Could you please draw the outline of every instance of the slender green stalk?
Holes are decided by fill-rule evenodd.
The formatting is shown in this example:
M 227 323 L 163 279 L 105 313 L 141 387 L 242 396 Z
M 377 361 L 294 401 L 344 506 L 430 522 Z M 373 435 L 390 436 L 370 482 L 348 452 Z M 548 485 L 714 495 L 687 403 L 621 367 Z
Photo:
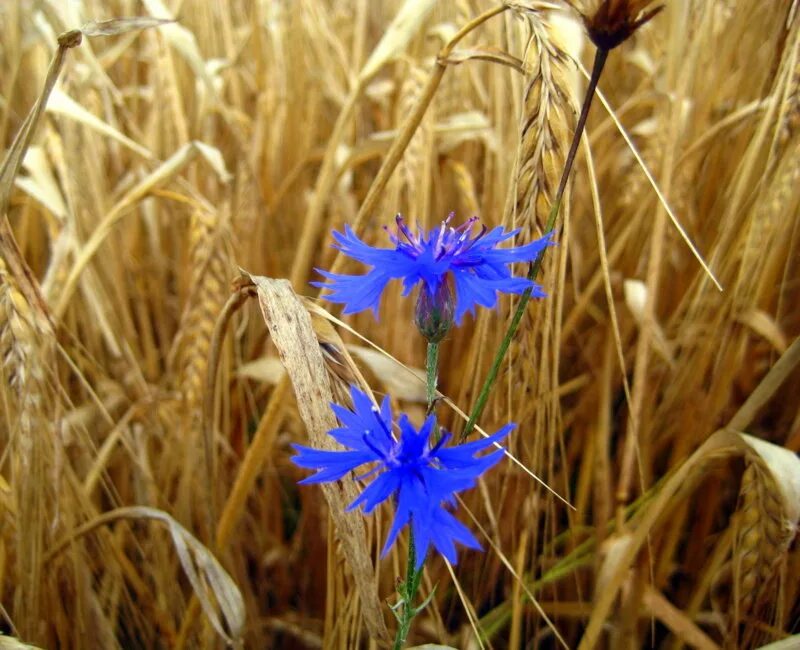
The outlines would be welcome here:
M 409 632 L 412 620 L 424 607 L 426 602 L 416 609 L 413 604 L 421 581 L 423 569 L 415 570 L 417 560 L 413 529 L 410 525 L 406 580 L 397 588 L 400 599 L 397 605 L 399 612 L 394 612 L 399 623 L 393 646 L 394 650 L 400 650 L 405 642 Z M 438 375 L 439 342 L 429 341 L 427 346 L 426 369 L 427 383 L 426 381 L 427 413 L 429 414 L 433 412 L 436 395 Z
M 550 234 L 554 229 L 568 180 L 576 155 L 599 79 L 603 70 L 609 51 L 598 47 L 596 51 L 592 72 L 585 96 L 584 101 L 557 192 L 552 205 L 544 231 Z M 504 337 L 496 353 L 495 357 L 461 436 L 462 441 L 471 433 L 477 421 L 481 416 L 488 400 L 489 394 L 497 378 L 501 364 L 516 332 L 532 293 L 532 287 L 523 293 Z M 545 249 L 543 249 L 529 268 L 527 279 L 534 281 L 537 277 L 541 268 Z
M 427 410 L 427 414 L 431 414 L 433 410 L 436 395 L 438 376 L 439 343 L 429 341 L 427 347 L 426 372 L 427 379 L 426 386 Z
M 419 610 L 414 608 L 413 603 L 422 577 L 422 568 L 416 571 L 416 553 L 413 532 L 410 532 L 409 540 L 407 576 L 405 581 L 398 590 L 401 596 L 400 605 L 400 612 L 397 616 L 398 620 L 398 628 L 393 646 L 393 650 L 400 650 L 403 646 L 409 633 L 412 620 Z

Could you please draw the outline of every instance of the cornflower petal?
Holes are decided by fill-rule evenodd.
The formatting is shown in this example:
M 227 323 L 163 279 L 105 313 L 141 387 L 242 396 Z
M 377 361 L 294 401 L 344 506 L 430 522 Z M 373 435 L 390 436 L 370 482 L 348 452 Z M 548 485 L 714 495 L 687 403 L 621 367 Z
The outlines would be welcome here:
M 307 484 L 332 481 L 337 480 L 361 465 L 376 460 L 373 452 L 357 451 L 337 451 L 319 450 L 299 445 L 291 445 L 299 453 L 291 459 L 298 466 L 310 469 L 319 469 L 317 473 L 304 479 L 300 483 Z
M 454 542 L 475 550 L 482 550 L 482 546 L 470 531 L 448 511 L 444 508 L 438 507 L 435 512 L 432 523 L 430 527 L 433 532 L 431 536 L 434 547 L 453 565 L 457 564 L 457 557 Z
M 396 234 L 388 234 L 395 249 L 372 247 L 359 238 L 348 224 L 342 233 L 334 231 L 335 247 L 347 255 L 371 268 L 363 275 L 334 274 L 316 269 L 328 281 L 311 284 L 329 290 L 326 300 L 344 305 L 345 315 L 371 309 L 377 318 L 382 293 L 391 280 L 401 278 L 405 297 L 417 286 L 433 299 L 442 284 L 453 282 L 456 286 L 455 322 L 459 325 L 466 312 L 474 314 L 477 305 L 492 308 L 497 304 L 497 293 L 521 293 L 529 287 L 534 287 L 533 296 L 544 296 L 531 281 L 512 277 L 510 269 L 511 263 L 533 261 L 547 246 L 555 244 L 550 233 L 539 239 L 522 246 L 502 248 L 497 246 L 517 235 L 518 230 L 506 231 L 500 226 L 475 232 L 476 217 L 457 227 L 448 226 L 453 213 L 442 224 L 427 232 L 413 233 L 398 214 Z
M 365 513 L 370 513 L 380 504 L 394 497 L 396 511 L 382 553 L 386 554 L 403 528 L 411 523 L 417 549 L 417 567 L 421 566 L 431 545 L 451 562 L 456 562 L 456 543 L 479 549 L 478 542 L 465 526 L 456 519 L 447 508 L 456 506 L 455 495 L 475 486 L 479 477 L 502 459 L 503 449 L 480 455 L 508 435 L 515 425 L 508 425 L 492 436 L 461 445 L 446 446 L 452 437 L 444 431 L 441 440 L 432 445 L 431 439 L 436 423 L 434 416 L 429 416 L 418 430 L 403 413 L 397 420 L 399 437 L 392 434 L 394 424 L 388 395 L 378 408 L 366 393 L 353 386 L 351 390 L 352 410 L 336 404 L 330 405 L 343 425 L 328 432 L 349 449 L 345 451 L 319 450 L 293 444 L 297 454 L 292 460 L 299 466 L 318 471 L 300 483 L 315 483 L 338 480 L 361 465 L 371 464 L 371 470 L 356 479 L 373 479 L 346 509 L 351 510 L 362 508 Z
M 385 557 L 396 540 L 399 533 L 410 520 L 415 502 L 412 496 L 411 480 L 401 482 L 397 495 L 397 507 L 392 524 L 383 548 L 381 552 L 381 557 Z
M 392 495 L 392 493 L 396 492 L 400 484 L 400 478 L 395 473 L 389 472 L 385 472 L 379 476 L 367 486 L 357 498 L 347 507 L 347 511 L 351 511 L 363 503 L 365 513 L 370 513 L 374 508 Z
M 474 461 L 474 454 L 489 448 L 504 438 L 515 428 L 515 424 L 507 424 L 493 435 L 470 442 L 451 447 L 440 449 L 436 455 L 437 459 L 445 466 L 449 468 L 457 468 L 467 466 Z

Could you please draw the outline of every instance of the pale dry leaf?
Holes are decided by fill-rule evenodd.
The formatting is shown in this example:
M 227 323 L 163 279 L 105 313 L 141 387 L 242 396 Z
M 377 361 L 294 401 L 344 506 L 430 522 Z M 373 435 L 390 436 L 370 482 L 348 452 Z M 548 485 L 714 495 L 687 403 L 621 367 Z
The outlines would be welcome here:
M 117 35 L 126 33 L 131 31 L 152 28 L 174 22 L 174 19 L 162 19 L 151 17 L 140 17 L 123 17 L 100 21 L 88 21 L 81 27 L 81 31 L 84 35 L 89 37 Z
M 42 147 L 31 146 L 28 151 L 23 161 L 23 167 L 30 175 L 25 177 L 18 176 L 15 181 L 16 185 L 45 207 L 60 220 L 66 219 L 67 209 L 62 194 L 52 173 L 51 166 Z
M 458 48 L 453 50 L 443 61 L 449 64 L 460 64 L 466 61 L 475 60 L 480 60 L 507 66 L 524 74 L 523 62 L 518 58 L 500 49 L 491 47 L 473 47 L 471 48 Z
M 800 633 L 760 647 L 756 650 L 800 650 Z
M 421 403 L 426 403 L 426 390 L 425 386 L 426 378 L 424 370 L 418 368 L 406 367 L 409 372 L 399 372 L 396 361 L 373 349 L 358 345 L 348 345 L 347 350 L 355 357 L 364 363 L 383 384 L 388 392 L 394 397 L 400 400 Z
M 90 112 L 73 99 L 56 87 L 51 94 L 47 106 L 47 111 L 51 113 L 65 116 L 101 134 L 111 138 L 146 159 L 150 160 L 154 159 L 154 155 L 145 147 L 139 144 Z
M 202 80 L 212 97 L 216 95 L 213 79 L 209 73 L 201 53 L 195 36 L 191 31 L 175 22 L 163 24 L 160 31 L 170 45 L 181 55 L 197 77 Z M 157 16 L 163 16 L 171 13 L 161 0 L 142 0 L 148 12 Z
M 479 139 L 483 141 L 491 151 L 496 150 L 496 141 L 492 138 L 491 123 L 485 113 L 478 111 L 468 111 L 448 116 L 445 120 L 438 122 L 435 126 L 435 130 L 439 143 L 439 152 L 447 152 L 453 150 L 464 142 Z
M 715 643 L 681 610 L 668 601 L 660 592 L 654 589 L 651 585 L 646 585 L 642 601 L 647 611 L 672 631 L 682 641 L 699 650 L 718 650 L 719 646 Z
M 647 287 L 643 281 L 635 279 L 625 279 L 623 285 L 626 304 L 638 323 L 641 323 L 644 315 L 647 298 Z
M 358 76 L 363 84 L 376 74 L 385 63 L 391 60 L 402 52 L 409 41 L 416 33 L 436 4 L 436 0 L 406 0 L 385 31 L 383 36 L 370 55 Z
M 232 180 L 233 176 L 226 168 L 223 155 L 219 149 L 200 141 L 194 140 L 193 144 L 199 152 L 217 174 L 224 183 L 228 183 Z
M 754 308 L 750 308 L 741 315 L 738 320 L 763 338 L 772 345 L 775 350 L 781 354 L 786 351 L 788 344 L 784 333 L 779 325 L 773 317 L 761 309 Z
M 31 644 L 25 643 L 14 637 L 6 636 L 0 633 L 0 650 L 43 650 L 39 647 Z
M 341 449 L 327 432 L 339 426 L 329 405 L 333 400 L 330 382 L 318 340 L 314 332 L 310 316 L 288 281 L 271 279 L 261 276 L 250 276 L 256 287 L 262 314 L 293 386 L 300 415 L 306 426 L 312 446 L 321 449 Z M 359 495 L 354 481 L 346 481 L 335 484 L 322 484 L 321 488 L 326 499 L 345 557 L 351 568 L 360 600 L 365 625 L 374 639 L 389 640 L 374 582 L 374 570 L 367 541 L 363 515 L 358 512 L 346 512 L 346 507 Z
M 800 458 L 790 450 L 760 439 L 754 436 L 742 433 L 741 437 L 744 444 L 758 456 L 772 475 L 782 498 L 785 516 L 784 526 L 796 530 L 800 519 Z
M 83 536 L 100 527 L 115 521 L 126 519 L 136 519 L 155 520 L 167 526 L 180 562 L 204 612 L 215 629 L 229 644 L 236 645 L 241 636 L 245 622 L 245 608 L 243 598 L 236 584 L 211 551 L 171 516 L 162 510 L 144 506 L 131 506 L 118 508 L 104 513 L 73 530 L 68 536 L 52 546 L 45 555 L 43 562 L 48 563 L 72 544 L 76 538 Z M 224 619 L 224 626 L 218 612 L 217 608 Z
M 244 627 L 245 617 L 245 608 L 243 599 L 236 585 L 211 552 L 176 521 L 165 513 L 160 513 L 159 519 L 167 525 L 182 567 L 207 617 L 219 635 L 231 644 L 240 637 Z M 214 605 L 209 597 L 206 584 L 210 590 L 223 616 L 230 635 L 226 631 Z
M 237 375 L 272 385 L 276 384 L 284 374 L 284 369 L 283 365 L 279 359 L 275 357 L 262 357 L 251 362 L 242 365 L 237 371 Z
M 630 551 L 632 539 L 631 534 L 624 533 L 607 539 L 600 548 L 600 552 L 602 559 L 595 585 L 595 592 L 599 594 L 603 592 L 606 588 L 613 575 L 619 570 L 622 565 L 627 566 L 630 562 Z

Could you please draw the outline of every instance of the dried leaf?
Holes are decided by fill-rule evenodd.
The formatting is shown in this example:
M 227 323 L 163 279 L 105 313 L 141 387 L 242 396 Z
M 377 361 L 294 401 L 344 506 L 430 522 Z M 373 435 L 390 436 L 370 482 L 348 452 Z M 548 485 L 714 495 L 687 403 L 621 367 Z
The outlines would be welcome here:
M 284 373 L 283 365 L 280 360 L 274 357 L 262 357 L 254 361 L 244 364 L 238 369 L 237 374 L 241 376 L 263 382 L 272 385 L 276 384 Z
M 121 519 L 153 519 L 167 526 L 181 564 L 204 612 L 215 629 L 229 644 L 235 645 L 241 636 L 245 621 L 245 610 L 244 601 L 236 584 L 209 549 L 198 540 L 170 515 L 162 510 L 143 506 L 121 507 L 102 514 L 79 527 L 49 550 L 44 559 L 45 564 L 73 543 L 75 539 L 88 533 L 99 527 Z M 225 624 L 219 617 L 220 612 Z
M 800 459 L 796 454 L 789 450 L 747 434 L 740 434 L 742 440 L 763 462 L 764 467 L 769 470 L 781 495 L 785 514 L 784 526 L 796 530 L 800 519 Z
M 90 21 L 84 24 L 81 28 L 81 32 L 88 37 L 116 35 L 123 34 L 131 31 L 151 28 L 174 22 L 176 22 L 172 19 L 162 19 L 151 17 L 143 17 L 138 17 L 117 18 L 101 21 Z
M 377 351 L 360 345 L 348 345 L 347 350 L 354 356 L 368 366 L 371 371 L 383 384 L 388 392 L 395 398 L 406 401 L 422 403 L 426 403 L 426 373 L 421 369 L 407 367 L 408 372 L 399 371 L 396 361 Z
M 28 151 L 23 162 L 23 166 L 30 176 L 16 178 L 16 185 L 40 203 L 60 220 L 66 219 L 67 209 L 62 194 L 54 177 L 47 157 L 42 148 L 37 146 L 31 146 Z
M 377 73 L 384 64 L 399 54 L 415 34 L 436 3 L 436 0 L 406 0 L 392 21 L 360 72 L 359 78 L 364 83 Z
M 77 102 L 57 88 L 53 90 L 47 105 L 48 112 L 66 116 L 101 134 L 111 138 L 143 157 L 150 160 L 155 156 L 145 147 L 137 143 L 87 110 Z
M 205 61 L 202 56 L 194 34 L 186 28 L 174 22 L 168 22 L 163 25 L 161 32 L 169 43 L 184 59 L 198 78 L 202 79 L 211 96 L 216 96 L 213 80 L 207 69 Z M 161 0 L 143 0 L 146 10 L 154 15 L 167 15 L 171 13 Z
M 769 342 L 777 352 L 781 353 L 785 352 L 787 345 L 786 337 L 779 325 L 772 316 L 760 309 L 752 308 L 744 313 L 737 319 L 742 323 Z
M 38 646 L 25 643 L 14 637 L 6 636 L 0 633 L 0 650 L 43 650 Z
M 652 615 L 666 626 L 682 641 L 699 650 L 716 650 L 720 647 L 715 643 L 682 611 L 669 602 L 663 595 L 648 584 L 645 589 L 643 600 L 643 605 Z
M 522 61 L 518 58 L 500 49 L 491 47 L 475 47 L 471 48 L 462 48 L 456 49 L 442 62 L 457 65 L 470 60 L 481 60 L 496 63 L 510 67 L 524 74 L 525 70 Z
M 496 150 L 496 142 L 493 137 L 490 120 L 482 111 L 468 111 L 451 115 L 444 120 L 437 123 L 435 127 L 435 132 L 439 141 L 439 148 L 441 152 L 450 151 L 467 141 L 479 139 L 484 141 L 489 149 Z
M 293 385 L 300 415 L 307 428 L 311 444 L 318 449 L 341 449 L 326 432 L 338 425 L 329 405 L 333 400 L 330 383 L 319 344 L 314 332 L 309 314 L 287 280 L 275 280 L 260 276 L 250 276 L 257 289 L 261 310 L 274 343 Z M 374 582 L 374 573 L 362 514 L 358 512 L 345 512 L 346 507 L 359 495 L 354 481 L 346 481 L 335 484 L 321 484 L 341 544 L 341 548 L 352 570 L 361 605 L 365 623 L 370 634 L 374 639 L 389 640 Z

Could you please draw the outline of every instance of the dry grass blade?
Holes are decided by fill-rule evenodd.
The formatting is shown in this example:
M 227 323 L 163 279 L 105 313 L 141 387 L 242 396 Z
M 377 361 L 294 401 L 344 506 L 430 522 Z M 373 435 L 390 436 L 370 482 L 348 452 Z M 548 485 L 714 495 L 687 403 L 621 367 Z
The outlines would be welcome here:
M 150 151 L 94 115 L 62 91 L 56 87 L 53 91 L 47 104 L 47 112 L 62 115 L 81 123 L 119 142 L 147 160 L 151 160 L 155 157 Z
M 777 507 L 769 509 L 767 516 L 775 522 L 771 530 L 780 531 L 780 546 L 768 549 L 770 561 L 775 559 L 774 552 L 783 553 L 796 532 L 800 515 L 800 458 L 788 450 L 729 429 L 716 432 L 685 462 L 672 474 L 651 503 L 635 516 L 633 532 L 616 539 L 622 551 L 611 555 L 603 572 L 605 579 L 579 647 L 585 649 L 595 647 L 603 620 L 608 616 L 628 569 L 658 520 L 678 505 L 675 497 L 679 492 L 686 493 L 698 482 L 707 468 L 709 460 L 717 460 L 735 455 L 743 455 L 763 471 L 768 467 L 769 476 L 762 474 L 762 478 L 769 481 L 765 487 Z M 747 563 L 754 571 L 756 562 Z
M 359 73 L 359 82 L 364 83 L 373 77 L 386 63 L 401 52 L 408 42 L 417 32 L 435 5 L 437 0 L 406 0 L 403 4 L 386 30 Z
M 100 21 L 90 21 L 81 25 L 80 31 L 87 37 L 119 35 L 134 31 L 156 27 L 174 22 L 174 20 L 140 16 L 136 17 L 117 18 Z
M 80 250 L 59 295 L 59 299 L 54 311 L 59 317 L 63 314 L 74 292 L 81 274 L 115 226 L 134 205 L 162 183 L 168 180 L 182 169 L 199 153 L 208 161 L 224 181 L 230 177 L 226 169 L 220 166 L 220 156 L 209 156 L 209 147 L 200 147 L 195 141 L 184 145 L 123 196 L 100 223 Z
M 41 650 L 39 646 L 25 643 L 15 638 L 4 635 L 0 635 L 0 650 Z
M 287 281 L 255 276 L 250 276 L 257 289 L 263 316 L 294 388 L 300 414 L 307 428 L 311 444 L 320 449 L 336 449 L 336 443 L 326 432 L 336 427 L 336 420 L 329 406 L 333 398 L 324 360 L 307 311 Z M 358 496 L 355 482 L 347 481 L 337 485 L 323 484 L 322 488 L 341 543 L 341 548 L 350 565 L 357 588 L 365 623 L 372 637 L 379 640 L 389 639 L 374 584 L 374 569 L 367 544 L 363 516 L 357 512 L 345 512 L 347 506 Z
M 143 506 L 132 506 L 109 511 L 82 525 L 48 551 L 44 562 L 51 561 L 76 539 L 89 533 L 97 528 L 121 519 L 150 519 L 158 521 L 167 527 L 182 567 L 206 615 L 220 636 L 235 647 L 239 647 L 245 618 L 244 602 L 238 587 L 211 552 L 172 517 L 163 511 Z M 209 597 L 209 589 L 216 604 Z

